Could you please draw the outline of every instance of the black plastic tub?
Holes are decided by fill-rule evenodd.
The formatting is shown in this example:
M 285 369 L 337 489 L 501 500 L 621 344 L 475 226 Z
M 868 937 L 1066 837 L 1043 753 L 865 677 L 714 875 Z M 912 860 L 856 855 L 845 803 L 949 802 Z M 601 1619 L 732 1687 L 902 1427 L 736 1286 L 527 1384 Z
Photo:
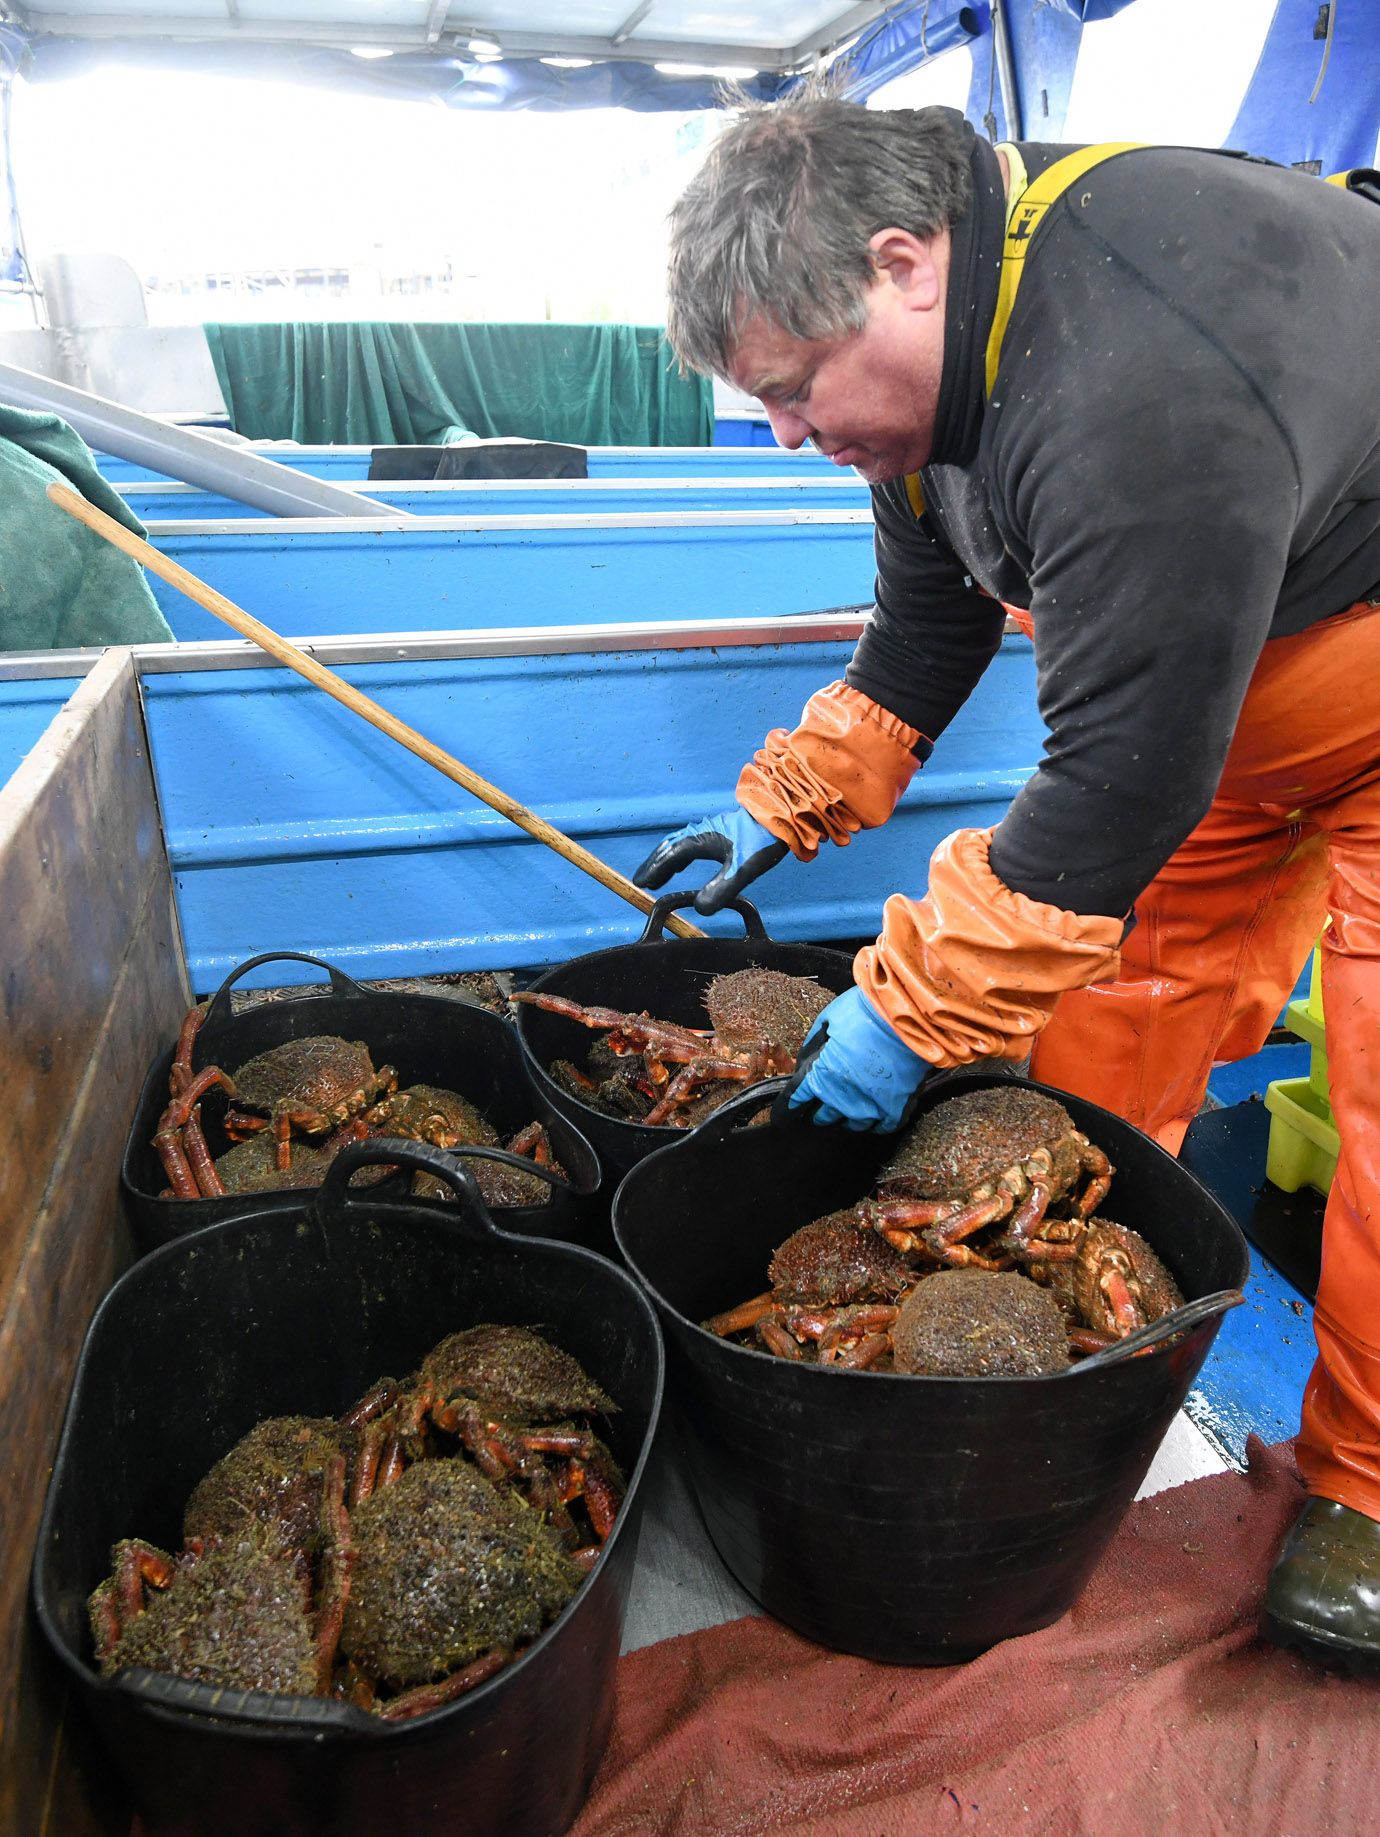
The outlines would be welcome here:
M 449 997 L 364 989 L 336 967 L 300 952 L 270 952 L 239 965 L 216 992 L 192 1051 L 195 1070 L 216 1063 L 229 1073 L 255 1055 L 290 1040 L 320 1033 L 366 1042 L 376 1066 L 392 1064 L 403 1086 L 422 1083 L 458 1091 L 481 1111 L 505 1139 L 536 1119 L 545 1125 L 567 1180 L 550 1187 L 550 1199 L 542 1204 L 501 1209 L 504 1230 L 587 1244 L 600 1232 L 595 1209 L 603 1174 L 596 1153 L 577 1125 L 551 1103 L 532 1076 L 510 1022 L 484 1009 Z M 186 1200 L 160 1197 L 169 1182 L 152 1140 L 169 1098 L 169 1076 L 175 1049 L 172 1044 L 145 1077 L 122 1160 L 121 1183 L 141 1253 L 244 1210 L 244 1195 Z M 231 989 L 251 969 L 270 961 L 308 962 L 325 972 L 330 988 L 300 999 L 264 1003 L 237 1014 L 231 1012 Z M 203 1103 L 203 1124 L 213 1156 L 232 1146 L 218 1122 L 225 1104 L 216 1090 Z M 250 1203 L 268 1208 L 301 1207 L 301 1191 L 254 1195 Z
M 757 966 L 815 980 L 833 994 L 853 986 L 852 957 L 844 951 L 771 939 L 756 909 L 744 899 L 731 904 L 743 919 L 746 936 L 686 940 L 664 934 L 668 914 L 693 903 L 693 892 L 667 895 L 656 903 L 640 941 L 591 953 L 549 970 L 530 985 L 528 992 L 556 994 L 586 1006 L 603 1006 L 702 1028 L 708 1024 L 702 996 L 713 977 Z M 662 1125 L 651 1126 L 609 1117 L 564 1090 L 550 1075 L 548 1067 L 562 1057 L 581 1064 L 596 1035 L 579 1023 L 529 1004 L 517 1005 L 517 1030 L 535 1080 L 547 1102 L 587 1135 L 605 1168 L 622 1173 L 659 1148 L 683 1138 L 687 1131 Z
M 613 1223 L 619 1250 L 655 1300 L 667 1333 L 671 1388 L 683 1407 L 691 1479 L 713 1541 L 728 1568 L 767 1611 L 823 1645 L 900 1665 L 965 1662 L 1002 1639 L 1051 1624 L 1074 1602 L 1132 1499 L 1209 1349 L 1219 1322 L 1249 1272 L 1248 1250 L 1235 1222 L 1206 1187 L 1138 1130 L 1100 1107 L 1051 1090 L 1118 1169 L 1100 1213 L 1143 1233 L 1176 1275 L 1190 1309 L 1055 1377 L 943 1379 L 798 1364 L 716 1338 L 697 1323 L 765 1289 L 769 1253 L 797 1227 L 865 1194 L 895 1139 L 796 1122 L 745 1130 L 746 1098 L 725 1107 L 679 1143 L 647 1158 L 625 1177 L 614 1196 Z M 923 1087 L 920 1107 L 996 1080 L 970 1074 Z
M 296 1195 L 295 1211 L 260 1208 L 167 1245 L 134 1265 L 98 1309 L 82 1350 L 41 1525 L 32 1581 L 38 1622 L 127 1781 L 148 1837 L 450 1837 L 555 1837 L 576 1817 L 611 1726 L 614 1674 L 638 1537 L 642 1478 L 660 1410 L 664 1361 L 656 1316 L 636 1284 L 611 1262 L 582 1248 L 512 1236 L 496 1230 L 471 1183 L 443 1152 L 414 1144 L 365 1142 L 343 1150 L 318 1195 Z M 602 1430 L 630 1481 L 625 1502 L 597 1564 L 563 1614 L 514 1663 L 456 1702 L 413 1722 L 386 1723 L 344 1703 L 223 1692 L 133 1669 L 104 1681 L 93 1667 L 84 1601 L 108 1569 L 111 1544 L 133 1534 L 176 1549 L 183 1503 L 200 1475 L 262 1417 L 340 1412 L 382 1374 L 405 1375 L 447 1333 L 488 1320 L 534 1326 L 576 1357 L 619 1407 Z M 386 1152 L 389 1160 L 442 1175 L 465 1193 L 465 1210 L 454 1215 L 347 1186 L 349 1172 Z

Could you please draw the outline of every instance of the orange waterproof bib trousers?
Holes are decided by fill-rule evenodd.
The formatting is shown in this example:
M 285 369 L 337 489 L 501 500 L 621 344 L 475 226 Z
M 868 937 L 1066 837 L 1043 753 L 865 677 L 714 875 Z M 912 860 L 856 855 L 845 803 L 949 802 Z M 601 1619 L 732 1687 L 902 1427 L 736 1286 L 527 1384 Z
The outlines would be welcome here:
M 1314 1317 L 1319 1355 L 1306 1390 L 1296 1455 L 1308 1491 L 1380 1519 L 1380 606 L 1364 601 L 1298 635 L 1268 641 L 1253 675 L 1215 799 L 1207 814 L 1136 903 L 1137 923 L 1122 947 L 1119 980 L 1064 994 L 1034 1048 L 1032 1076 L 1112 1108 L 1176 1152 L 1202 1101 L 1214 1061 L 1240 1059 L 1260 1050 L 1329 914 L 1322 955 L 1328 1070 L 1341 1153 L 1325 1214 L 1321 1278 Z

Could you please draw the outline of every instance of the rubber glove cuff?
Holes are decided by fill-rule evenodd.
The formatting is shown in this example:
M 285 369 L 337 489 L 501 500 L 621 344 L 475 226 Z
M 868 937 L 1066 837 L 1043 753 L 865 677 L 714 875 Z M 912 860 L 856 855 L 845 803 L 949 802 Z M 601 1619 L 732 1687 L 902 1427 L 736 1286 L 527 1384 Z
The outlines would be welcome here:
M 890 1132 L 900 1128 L 908 1103 L 932 1067 L 911 1050 L 856 986 L 842 993 L 824 1009 L 808 1035 L 790 1085 L 783 1094 L 786 1108 L 798 1109 L 814 1102 L 813 1121 L 819 1124 L 843 1123 L 852 1130 Z
M 719 861 L 723 866 L 701 889 L 694 900 L 695 910 L 707 916 L 719 910 L 759 876 L 782 860 L 788 852 L 787 845 L 737 804 L 730 810 L 700 819 L 666 836 L 650 853 L 633 875 L 634 884 L 652 890 L 660 888 L 668 879 L 695 860 Z

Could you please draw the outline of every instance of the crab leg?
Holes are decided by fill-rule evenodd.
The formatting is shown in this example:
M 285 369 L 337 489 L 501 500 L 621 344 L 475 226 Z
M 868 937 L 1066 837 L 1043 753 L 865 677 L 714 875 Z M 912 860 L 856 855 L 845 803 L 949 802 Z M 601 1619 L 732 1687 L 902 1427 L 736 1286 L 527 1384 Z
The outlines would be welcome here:
M 328 1694 L 348 1597 L 353 1554 L 348 1517 L 344 1503 L 345 1477 L 345 1456 L 337 1453 L 330 1461 L 323 1486 L 321 1525 L 325 1552 L 320 1571 L 319 1603 L 315 1618 L 314 1638 L 317 1660 L 317 1693 Z
M 850 1366 L 864 1366 L 873 1362 L 887 1348 L 890 1330 L 900 1311 L 895 1305 L 873 1304 L 841 1309 L 833 1321 L 819 1337 L 819 1357 L 821 1363 L 836 1362 Z
M 124 1631 L 116 1601 L 114 1587 L 110 1582 L 103 1582 L 91 1596 L 89 1607 L 97 1664 L 104 1664 L 119 1643 Z
M 775 1291 L 768 1291 L 756 1297 L 707 1320 L 703 1324 L 706 1330 L 722 1338 L 751 1328 L 764 1319 L 779 1304 Z
M 685 1065 L 670 1082 L 660 1100 L 643 1120 L 646 1127 L 664 1122 L 671 1112 L 685 1102 L 699 1085 L 714 1082 L 754 1082 L 760 1075 L 753 1064 L 731 1059 L 700 1057 Z
M 1109 1190 L 1115 1170 L 1104 1153 L 1092 1143 L 1085 1141 L 1081 1149 L 1082 1169 L 1093 1176 L 1084 1192 L 1076 1203 L 1076 1212 L 1083 1218 L 1091 1217 Z
M 183 1131 L 183 1147 L 201 1197 L 222 1197 L 226 1190 L 216 1168 L 201 1126 L 201 1108 L 199 1104 L 193 1108 Z
M 592 1526 L 601 1543 L 605 1542 L 612 1530 L 622 1500 L 618 1492 L 600 1472 L 586 1467 L 584 1493 L 586 1508 Z
M 521 990 L 510 997 L 514 1002 L 530 1004 L 560 1015 L 594 1030 L 609 1032 L 609 1047 L 616 1053 L 639 1053 L 652 1050 L 660 1057 L 696 1058 L 702 1055 L 711 1034 L 655 1019 L 646 1013 L 635 1014 L 598 1006 L 585 1006 L 558 995 Z
M 550 1165 L 553 1159 L 550 1142 L 544 1126 L 535 1120 L 513 1136 L 508 1145 L 508 1152 L 528 1156 L 539 1165 Z
M 197 1004 L 188 1011 L 183 1020 L 170 1073 L 170 1093 L 174 1098 L 180 1095 L 192 1078 L 191 1056 L 195 1040 L 206 1018 L 207 1010 L 205 1004 Z
M 1042 1171 L 1038 1171 L 1030 1176 L 1030 1192 L 1014 1214 L 1005 1232 L 1005 1239 L 1017 1250 L 1024 1250 L 1054 1197 L 1054 1187 L 1051 1175 Z
M 1098 1280 L 1098 1287 L 1106 1299 L 1115 1319 L 1118 1336 L 1125 1337 L 1146 1323 L 1144 1314 L 1130 1288 L 1125 1271 L 1114 1263 L 1103 1269 Z
M 417 1715 L 452 1701 L 486 1680 L 511 1661 L 513 1654 L 509 1648 L 499 1647 L 437 1683 L 419 1686 L 383 1703 L 375 1705 L 375 1713 L 385 1719 L 402 1719 Z
M 949 1245 L 942 1254 L 943 1263 L 955 1268 L 974 1268 L 992 1273 L 1002 1273 L 1012 1268 L 1015 1260 L 1012 1256 L 1003 1254 L 993 1257 L 985 1256 L 965 1244 Z
M 875 1228 L 894 1247 L 903 1251 L 922 1249 L 940 1260 L 967 1262 L 969 1257 L 956 1259 L 951 1252 L 960 1240 L 1007 1216 L 1015 1202 L 1009 1192 L 1002 1191 L 974 1198 L 965 1204 L 949 1200 L 914 1200 L 864 1201 L 858 1208 L 860 1221 Z M 910 1227 L 918 1225 L 931 1227 L 918 1234 Z
M 866 1370 L 889 1350 L 891 1342 L 889 1334 L 884 1332 L 866 1335 L 842 1349 L 833 1361 L 848 1369 Z M 821 1346 L 821 1362 L 828 1362 L 823 1346 Z
M 199 1100 L 209 1088 L 218 1083 L 234 1095 L 233 1082 L 217 1067 L 211 1066 L 196 1074 L 178 1095 L 173 1098 L 161 1116 L 152 1144 L 160 1156 L 175 1197 L 189 1199 L 203 1196 L 188 1160 L 185 1148 L 184 1130 Z
M 1071 1350 L 1088 1354 L 1102 1350 L 1117 1343 L 1117 1336 L 1101 1333 L 1095 1329 L 1071 1326 L 1067 1330 L 1067 1338 Z
M 802 1347 L 786 1329 L 779 1318 L 765 1317 L 758 1325 L 758 1335 L 770 1351 L 777 1356 L 799 1361 L 804 1357 Z
M 573 1459 L 565 1463 L 556 1478 L 557 1493 L 562 1505 L 583 1497 L 592 1528 L 601 1544 L 606 1540 L 613 1527 L 621 1500 L 617 1491 L 605 1478 L 583 1461 Z
M 122 1542 L 116 1567 L 115 1596 L 122 1627 L 145 1610 L 144 1584 L 160 1590 L 167 1588 L 172 1581 L 175 1571 L 175 1560 L 165 1552 L 141 1540 L 133 1539 Z

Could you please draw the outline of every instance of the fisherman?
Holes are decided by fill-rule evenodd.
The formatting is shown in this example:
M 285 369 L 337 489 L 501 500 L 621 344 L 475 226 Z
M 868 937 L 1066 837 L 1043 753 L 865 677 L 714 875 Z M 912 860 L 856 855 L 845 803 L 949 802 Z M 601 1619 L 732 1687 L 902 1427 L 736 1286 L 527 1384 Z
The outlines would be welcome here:
M 651 888 L 698 858 L 720 863 L 695 905 L 714 911 L 790 852 L 803 861 L 884 821 L 999 647 L 1009 609 L 1033 636 L 1046 741 L 1040 765 L 993 830 L 958 830 L 934 850 L 926 893 L 888 898 L 879 938 L 856 956 L 854 987 L 828 1005 L 799 1065 L 788 1102 L 853 1129 L 893 1130 L 926 1074 L 994 1055 L 1120 1113 L 1177 1153 L 1216 1063 L 1260 1049 L 1322 927 L 1329 1074 L 1342 1150 L 1328 1202 L 1315 1322 L 1320 1354 L 1305 1393 L 1296 1459 L 1310 1496 L 1270 1575 L 1261 1624 L 1268 1637 L 1353 1666 L 1380 1662 L 1380 346 L 1380 210 L 1342 186 L 1233 155 L 1188 149 L 986 144 L 954 110 L 880 112 L 811 93 L 736 116 L 671 214 L 668 335 L 682 362 L 758 397 L 783 448 L 812 444 L 873 487 L 877 605 L 844 677 L 813 695 L 794 731 L 774 730 L 740 775 L 734 808 L 695 820 L 660 843 L 637 874 Z

